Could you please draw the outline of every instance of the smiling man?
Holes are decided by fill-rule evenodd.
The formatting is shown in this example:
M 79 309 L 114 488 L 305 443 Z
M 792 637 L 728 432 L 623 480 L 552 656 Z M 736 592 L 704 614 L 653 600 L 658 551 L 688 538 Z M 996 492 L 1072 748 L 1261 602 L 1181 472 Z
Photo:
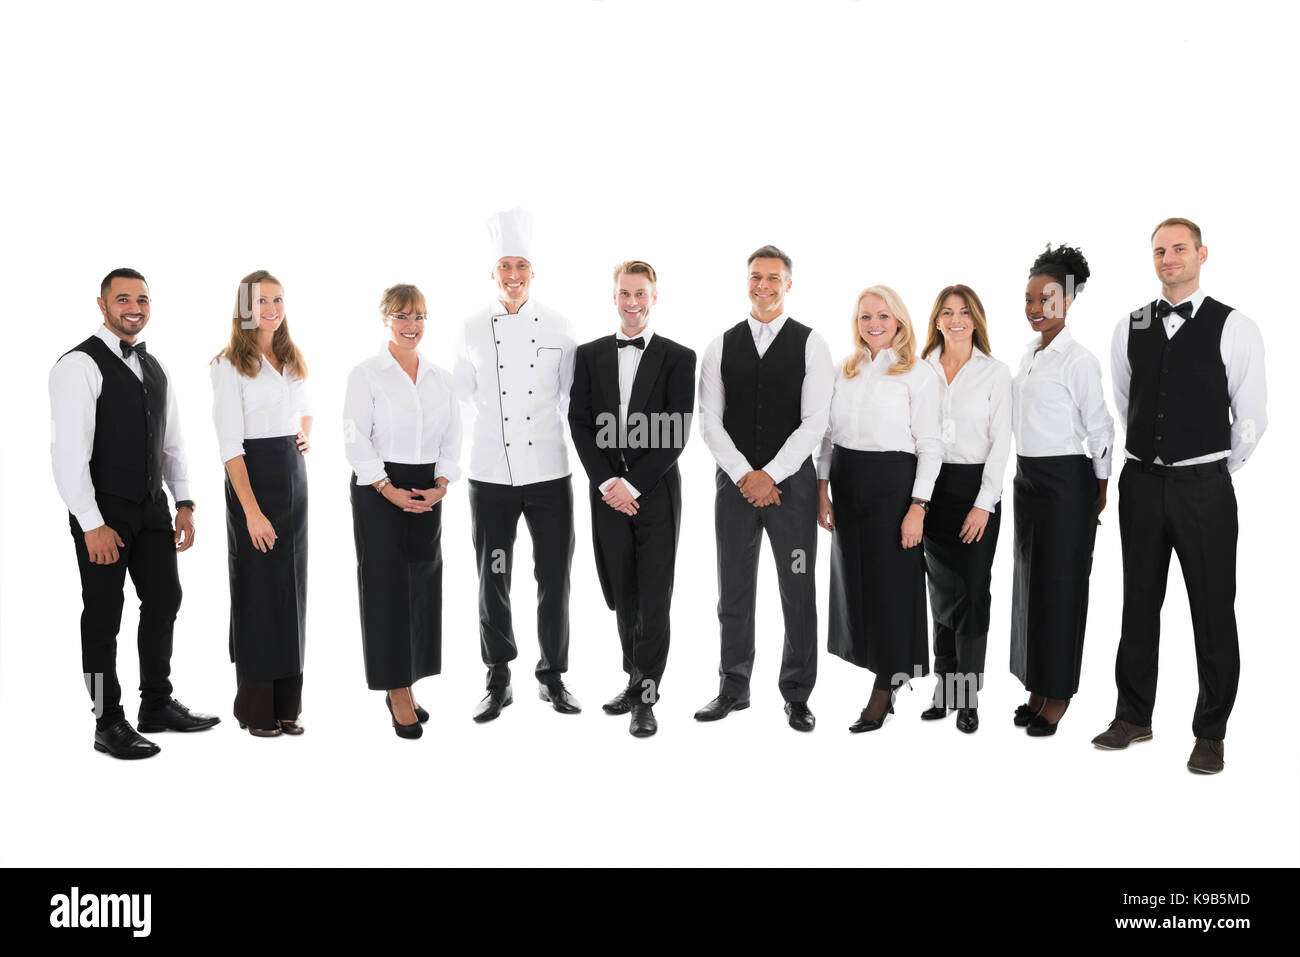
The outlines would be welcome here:
M 492 272 L 498 302 L 466 319 L 454 374 L 457 396 L 474 409 L 468 478 L 472 528 L 480 581 L 479 600 L 481 652 L 487 671 L 487 693 L 472 714 L 477 723 L 493 720 L 513 701 L 509 664 L 517 655 L 510 598 L 514 543 L 521 514 L 532 537 L 535 575 L 538 585 L 537 631 L 541 655 L 535 670 L 540 698 L 565 715 L 579 712 L 581 707 L 562 682 L 568 666 L 570 571 L 574 545 L 572 489 L 563 426 L 573 376 L 575 344 L 566 318 L 532 300 L 532 222 L 529 213 L 518 208 L 494 215 L 488 225 L 494 254 Z
M 700 435 L 717 461 L 715 507 L 721 648 L 719 695 L 694 715 L 700 721 L 713 721 L 748 707 L 754 653 L 757 565 L 764 530 L 768 535 L 776 562 L 785 633 L 779 684 L 791 728 L 811 732 L 816 722 L 807 703 L 816 679 L 817 630 L 815 572 L 818 489 L 811 454 L 826 433 L 835 372 L 823 337 L 785 314 L 785 297 L 792 287 L 791 257 L 774 246 L 763 246 L 748 258 L 749 316 L 712 341 L 702 359 L 699 389 Z
M 593 544 L 599 577 L 607 604 L 615 613 L 627 678 L 624 687 L 602 710 L 612 715 L 631 713 L 629 732 L 636 737 L 649 737 L 658 731 L 653 707 L 657 702 L 669 645 L 670 608 L 681 513 L 681 488 L 677 462 L 687 438 L 694 399 L 695 352 L 649 329 L 650 312 L 657 302 L 657 275 L 648 262 L 628 261 L 615 268 L 613 300 L 619 323 L 617 332 L 586 343 L 578 348 L 568 416 L 575 446 L 589 478 Z
M 1264 350 L 1258 326 L 1240 312 L 1204 294 L 1198 276 L 1209 255 L 1198 226 L 1188 219 L 1170 218 L 1159 224 L 1151 237 L 1153 264 L 1162 289 L 1160 297 L 1120 322 L 1113 336 L 1111 362 L 1117 411 L 1126 424 L 1126 462 L 1119 481 L 1119 512 L 1124 571 L 1124 593 L 1121 634 L 1115 670 L 1118 695 L 1115 719 L 1092 743 L 1103 750 L 1119 750 L 1150 738 L 1156 688 L 1161 611 L 1172 551 L 1177 553 L 1188 593 L 1200 686 L 1192 727 L 1196 741 L 1186 767 L 1197 773 L 1217 773 L 1223 769 L 1225 728 L 1235 700 L 1240 667 L 1235 611 L 1237 508 L 1231 475 L 1246 463 L 1267 426 Z
M 171 697 L 170 668 L 174 623 L 181 600 L 176 554 L 194 544 L 194 522 L 175 396 L 165 367 L 136 340 L 149 321 L 151 302 L 145 278 L 135 270 L 121 267 L 104 277 L 97 302 L 104 324 L 56 363 L 49 377 L 52 424 L 51 449 L 55 484 L 67 507 L 82 585 L 81 643 L 84 676 L 96 707 L 95 749 L 120 759 L 145 758 L 160 752 L 158 746 L 140 735 L 125 717 L 116 670 L 116 648 L 128 571 L 141 602 L 138 635 L 141 702 L 139 731 L 201 731 L 218 723 L 218 717 L 193 713 Z M 175 529 L 162 484 L 165 480 L 176 501 Z

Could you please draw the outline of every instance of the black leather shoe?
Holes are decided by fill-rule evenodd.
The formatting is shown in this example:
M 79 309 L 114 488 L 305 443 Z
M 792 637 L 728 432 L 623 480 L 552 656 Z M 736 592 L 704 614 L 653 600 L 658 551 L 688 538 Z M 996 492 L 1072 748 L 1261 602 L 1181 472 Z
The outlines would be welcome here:
M 429 712 L 418 705 L 414 705 L 414 712 L 417 718 L 418 722 L 422 724 L 428 722 L 430 718 Z
M 629 696 L 628 688 L 624 688 L 619 694 L 603 705 L 602 709 L 606 714 L 613 715 L 620 715 L 627 714 L 632 706 Z
M 978 713 L 976 708 L 961 708 L 957 710 L 956 726 L 959 731 L 966 733 L 973 733 L 978 729 L 979 725 Z
M 927 721 L 945 719 L 948 713 L 948 709 L 944 706 L 932 706 L 921 713 L 920 718 Z
M 558 681 L 549 686 L 540 684 L 538 693 L 541 700 L 550 703 L 555 711 L 562 714 L 576 714 L 581 712 L 581 707 L 578 701 L 565 687 L 562 681 Z
M 504 689 L 490 689 L 485 696 L 474 709 L 472 717 L 475 722 L 482 723 L 493 720 L 499 716 L 502 709 L 513 702 L 511 686 L 507 685 Z
M 852 733 L 860 733 L 872 731 L 880 729 L 883 725 L 888 714 L 892 714 L 894 710 L 892 703 L 888 709 L 877 718 L 869 720 L 866 716 L 869 709 L 864 708 L 859 718 L 848 730 Z
M 146 710 L 142 704 L 138 717 L 138 729 L 142 732 L 153 733 L 165 731 L 190 732 L 208 729 L 218 724 L 221 719 L 217 716 L 193 712 L 172 697 L 162 707 Z
M 1054 735 L 1064 714 L 1068 710 L 1069 702 L 1067 701 L 1061 715 L 1056 722 L 1050 722 L 1042 715 L 1041 711 L 1033 716 L 1026 728 L 1027 735 L 1038 737 Z
M 786 702 L 784 709 L 785 713 L 788 717 L 789 726 L 796 731 L 811 732 L 815 726 L 815 719 L 806 702 Z
M 740 711 L 748 708 L 751 703 L 747 700 L 742 701 L 730 696 L 721 694 L 695 713 L 694 718 L 700 721 L 715 721 L 723 718 L 733 711 Z
M 1017 707 L 1014 714 L 1013 722 L 1016 727 L 1027 727 L 1037 713 L 1036 711 L 1027 704 L 1022 704 Z
M 137 733 L 125 718 L 102 730 L 96 730 L 94 737 L 94 749 L 120 759 L 137 759 L 150 757 L 160 752 L 160 747 Z
M 657 731 L 657 721 L 653 713 L 652 706 L 638 701 L 628 707 L 631 715 L 629 729 L 630 734 L 635 737 L 648 737 L 654 735 Z
M 392 725 L 398 737 L 406 739 L 417 739 L 422 736 L 423 728 L 417 716 L 417 722 L 410 725 L 402 724 L 397 721 L 391 705 L 390 695 L 386 693 L 385 698 L 385 702 L 392 719 Z
M 277 726 L 283 734 L 294 736 L 302 735 L 305 731 L 305 727 L 302 725 L 301 720 L 297 719 L 277 719 Z

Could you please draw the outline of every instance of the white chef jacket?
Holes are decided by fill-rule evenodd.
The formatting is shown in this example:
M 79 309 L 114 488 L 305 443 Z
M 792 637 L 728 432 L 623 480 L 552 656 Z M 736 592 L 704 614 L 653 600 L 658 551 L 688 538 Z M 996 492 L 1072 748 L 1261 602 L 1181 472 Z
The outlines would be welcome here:
M 468 476 L 471 480 L 518 486 L 561 478 L 570 475 L 565 437 L 568 406 L 573 377 L 576 344 L 568 321 L 561 314 L 530 299 L 512 316 L 499 302 L 469 317 L 464 324 L 453 376 L 457 397 L 474 408 Z

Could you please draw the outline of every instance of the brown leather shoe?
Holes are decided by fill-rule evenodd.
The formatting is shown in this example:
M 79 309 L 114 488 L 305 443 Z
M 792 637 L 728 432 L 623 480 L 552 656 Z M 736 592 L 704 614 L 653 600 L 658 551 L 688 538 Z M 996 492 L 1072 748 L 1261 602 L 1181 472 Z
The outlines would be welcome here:
M 1152 729 L 1132 724 L 1116 717 L 1111 723 L 1106 731 L 1096 736 L 1092 741 L 1093 746 L 1106 750 L 1119 750 L 1126 749 L 1131 743 L 1151 740 L 1153 736 Z
M 1190 771 L 1206 774 L 1215 774 L 1221 772 L 1224 767 L 1224 742 L 1220 740 L 1197 738 L 1187 764 Z

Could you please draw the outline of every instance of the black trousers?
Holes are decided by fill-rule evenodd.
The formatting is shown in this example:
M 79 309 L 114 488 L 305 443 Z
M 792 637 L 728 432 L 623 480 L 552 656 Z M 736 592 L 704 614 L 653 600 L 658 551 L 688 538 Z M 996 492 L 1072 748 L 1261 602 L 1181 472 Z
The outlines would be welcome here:
M 472 533 L 479 572 L 479 610 L 482 659 L 488 668 L 487 687 L 491 690 L 504 688 L 511 681 L 509 664 L 518 654 L 513 631 L 510 593 L 514 545 L 519 517 L 523 516 L 533 542 L 534 573 L 538 588 L 537 629 L 541 655 L 534 673 L 542 685 L 559 680 L 568 667 L 570 570 L 575 544 L 573 524 L 573 497 L 570 476 L 549 481 L 515 486 L 469 480 Z
M 297 720 L 301 712 L 301 700 L 303 677 L 301 673 L 290 677 L 268 680 L 248 679 L 236 668 L 237 690 L 233 710 L 236 720 L 242 725 L 263 730 L 275 730 L 279 720 Z
M 173 690 L 169 679 L 174 623 L 183 596 L 178 576 L 171 511 L 163 492 L 139 504 L 109 495 L 97 495 L 97 503 L 105 522 L 126 543 L 119 551 L 118 561 L 108 566 L 90 563 L 83 532 L 74 516 L 68 516 L 82 584 L 83 611 L 80 619 L 83 671 L 97 713 L 97 728 L 103 729 L 124 717 L 116 668 L 117 637 L 123 608 L 125 576 L 129 573 L 141 606 L 137 638 L 142 704 L 148 708 L 165 702 Z
M 1234 610 L 1238 527 L 1236 498 L 1225 462 L 1170 468 L 1146 466 L 1130 460 L 1123 468 L 1119 484 L 1119 512 L 1124 575 L 1124 594 L 1121 637 L 1116 662 L 1117 718 L 1142 726 L 1151 726 L 1156 689 L 1161 607 L 1165 596 L 1171 551 L 1177 552 L 1188 594 L 1199 677 L 1199 693 L 1192 725 L 1194 736 L 1222 740 L 1236 695 L 1240 667 L 1237 628 Z
M 775 561 L 785 629 L 779 687 L 785 701 L 806 702 L 815 683 L 817 664 L 817 616 L 815 596 L 817 481 L 811 458 L 796 472 L 778 485 L 782 493 L 781 504 L 758 508 L 749 504 L 729 477 L 719 468 L 716 473 L 715 520 L 719 590 L 718 612 L 721 632 L 720 693 L 747 701 L 755 651 L 755 619 L 758 561 L 763 532 L 767 533 Z
M 604 504 L 598 488 L 591 486 L 591 501 L 594 550 L 606 596 L 614 610 L 622 649 L 622 663 L 631 689 L 643 703 L 654 704 L 658 699 L 670 641 L 670 613 L 681 512 L 680 480 L 675 466 L 650 490 L 638 497 L 639 511 L 631 517 Z

